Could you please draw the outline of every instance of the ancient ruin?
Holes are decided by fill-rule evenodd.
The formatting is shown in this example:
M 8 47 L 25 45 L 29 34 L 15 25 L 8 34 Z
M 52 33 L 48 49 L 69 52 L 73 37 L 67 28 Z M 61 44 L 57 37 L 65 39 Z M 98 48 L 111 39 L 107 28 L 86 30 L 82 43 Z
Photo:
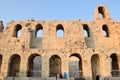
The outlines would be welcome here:
M 75 80 L 73 79 L 80 80 L 97 80 L 97 78 L 101 78 L 101 80 L 105 80 L 107 78 L 111 78 L 108 80 L 114 80 L 114 78 L 118 79 L 119 80 L 120 74 L 120 22 L 117 22 L 111 18 L 106 7 L 104 6 L 99 6 L 95 9 L 94 16 L 94 21 L 92 22 L 83 22 L 79 20 L 73 21 L 35 21 L 34 19 L 25 21 L 14 21 L 7 23 L 5 30 L 2 21 L 0 23 L 0 80 L 55 80 L 51 78 L 53 78 L 56 76 L 63 75 L 65 71 L 69 80 Z M 60 33 L 61 35 L 58 34 Z

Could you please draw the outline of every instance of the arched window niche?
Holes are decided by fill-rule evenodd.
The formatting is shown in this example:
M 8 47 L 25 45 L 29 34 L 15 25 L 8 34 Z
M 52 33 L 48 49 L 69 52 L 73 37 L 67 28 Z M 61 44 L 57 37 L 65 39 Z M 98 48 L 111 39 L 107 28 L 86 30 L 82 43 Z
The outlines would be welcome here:
M 38 37 L 42 38 L 43 36 L 43 28 L 41 24 L 37 24 L 35 30 L 35 37 L 40 38 Z
M 21 36 L 22 32 L 22 26 L 19 24 L 17 24 L 14 29 L 13 37 L 17 37 L 17 38 Z
M 83 30 L 84 34 L 84 37 L 90 37 L 90 32 L 89 28 L 87 24 L 83 24 L 83 26 L 84 32 Z
M 102 28 L 102 32 L 104 36 L 105 37 L 109 37 L 109 33 L 108 26 L 107 25 L 103 25 Z
M 64 29 L 62 25 L 60 23 L 58 26 L 57 24 L 56 30 L 56 34 L 57 38 L 63 38 L 64 36 Z

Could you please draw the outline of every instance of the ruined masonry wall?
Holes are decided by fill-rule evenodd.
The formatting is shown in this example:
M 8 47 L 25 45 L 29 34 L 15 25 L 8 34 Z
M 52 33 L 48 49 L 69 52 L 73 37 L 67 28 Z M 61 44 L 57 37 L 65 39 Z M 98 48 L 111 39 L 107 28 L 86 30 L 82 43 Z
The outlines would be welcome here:
M 97 54 L 99 55 L 100 63 L 100 75 L 104 77 L 105 76 L 111 76 L 110 58 L 109 58 L 111 54 L 115 53 L 120 56 L 120 23 L 115 21 L 111 18 L 110 18 L 106 8 L 105 9 L 106 11 L 104 15 L 108 17 L 99 18 L 98 13 L 98 6 L 95 11 L 94 17 L 94 21 L 92 22 L 83 22 L 79 20 L 73 21 L 37 21 L 31 20 L 23 21 L 9 22 L 4 30 L 2 25 L 0 25 L 1 26 L 0 39 L 0 53 L 2 56 L 2 62 L 0 74 L 0 78 L 3 79 L 7 76 L 9 61 L 10 63 L 10 57 L 15 54 L 19 55 L 21 59 L 20 66 L 20 72 L 23 72 L 18 76 L 24 77 L 28 74 L 26 73 L 27 69 L 28 59 L 30 55 L 35 53 L 40 55 L 42 59 L 42 77 L 45 78 L 49 77 L 49 61 L 50 57 L 54 55 L 58 55 L 61 59 L 61 72 L 67 72 L 68 75 L 69 73 L 69 66 L 68 68 L 69 61 L 69 57 L 74 53 L 80 54 L 82 61 L 83 77 L 87 80 L 92 80 L 91 59 L 92 55 Z M 40 38 L 35 37 L 35 28 L 37 24 L 41 24 L 43 28 L 43 36 L 44 37 Z M 56 36 L 56 28 L 59 24 L 63 26 L 64 31 L 64 35 L 61 39 Z M 15 26 L 19 23 L 22 27 L 22 33 L 20 37 L 14 37 L 15 31 Z M 89 28 L 89 31 L 90 37 L 84 37 L 84 35 L 83 30 L 84 32 L 83 24 L 87 24 Z M 109 37 L 106 37 L 103 35 L 102 28 L 103 25 L 107 25 L 107 26 L 109 30 Z

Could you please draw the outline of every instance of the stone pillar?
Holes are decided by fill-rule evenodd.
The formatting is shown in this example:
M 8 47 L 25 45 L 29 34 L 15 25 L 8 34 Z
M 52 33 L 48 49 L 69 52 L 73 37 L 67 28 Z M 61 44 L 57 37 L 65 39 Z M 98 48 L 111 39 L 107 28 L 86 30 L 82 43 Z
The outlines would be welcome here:
M 117 59 L 118 57 L 118 61 L 119 71 L 120 69 L 120 56 L 118 54 Z
M 26 60 L 21 58 L 20 69 L 19 76 L 22 77 L 26 77 L 27 75 L 27 67 L 28 63 L 24 61 Z
M 67 74 L 68 79 L 69 77 L 69 58 L 65 57 L 61 59 L 61 64 L 62 62 L 61 67 L 62 76 L 63 75 L 65 71 Z
M 92 74 L 91 61 L 90 59 L 83 59 L 82 64 L 83 74 L 83 78 L 84 76 L 85 80 L 92 80 Z
M 111 76 L 111 61 L 110 57 L 106 56 L 102 56 L 104 57 L 101 57 L 100 62 L 100 66 L 101 70 L 100 68 L 101 74 L 102 77 L 106 77 Z
M 23 31 L 22 30 L 23 33 L 21 41 L 22 41 L 22 44 L 21 44 L 23 48 L 29 48 L 33 47 L 32 43 L 33 39 L 34 35 L 33 37 L 33 31 L 34 33 L 33 29 L 23 26 L 25 27 Z
M 48 78 L 49 76 L 49 58 L 46 57 L 48 56 L 42 56 L 42 72 L 41 77 L 44 78 Z
M 6 55 L 2 55 L 5 57 L 2 57 L 2 62 L 0 75 L 0 79 L 3 79 L 4 80 L 5 77 L 7 77 L 8 70 L 8 66 L 10 57 Z M 6 54 L 5 52 L 4 54 Z

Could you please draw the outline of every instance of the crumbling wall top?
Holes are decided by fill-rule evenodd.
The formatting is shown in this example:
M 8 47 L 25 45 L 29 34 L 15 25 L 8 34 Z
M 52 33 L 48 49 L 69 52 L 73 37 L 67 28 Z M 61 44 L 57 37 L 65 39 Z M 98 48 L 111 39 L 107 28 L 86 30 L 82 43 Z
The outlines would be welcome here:
M 101 5 L 98 5 L 100 6 L 96 7 L 94 14 L 94 20 L 96 21 L 98 19 L 110 19 L 110 16 L 108 10 L 105 6 Z
M 0 21 L 0 32 L 3 31 L 4 28 L 3 21 Z

